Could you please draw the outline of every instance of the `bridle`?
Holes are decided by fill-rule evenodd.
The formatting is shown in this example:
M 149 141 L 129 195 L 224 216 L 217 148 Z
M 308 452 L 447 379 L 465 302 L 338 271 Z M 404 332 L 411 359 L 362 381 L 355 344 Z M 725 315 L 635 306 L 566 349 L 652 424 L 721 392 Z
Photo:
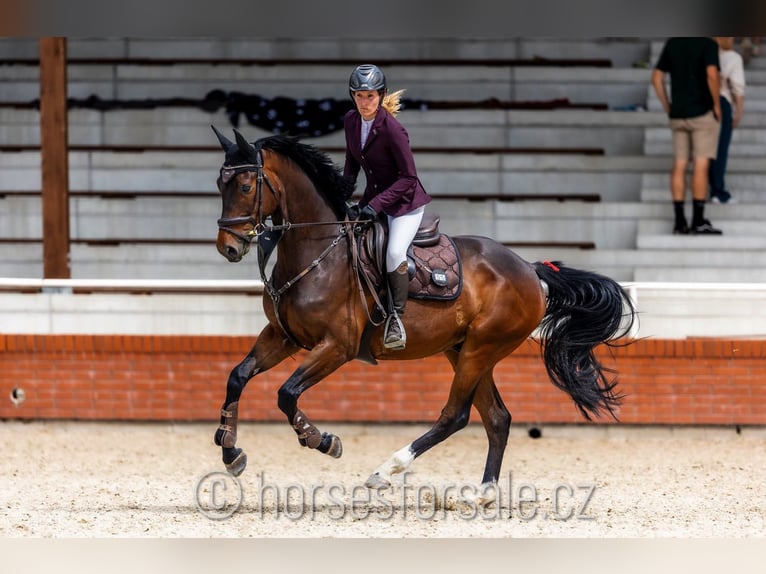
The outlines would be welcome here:
M 226 183 L 241 173 L 256 172 L 256 188 L 254 196 L 254 204 L 250 215 L 230 218 L 219 218 L 217 222 L 219 230 L 226 232 L 249 244 L 269 229 L 275 230 L 289 229 L 289 225 L 285 226 L 266 226 L 262 216 L 262 209 L 263 195 L 262 191 L 264 180 L 275 199 L 279 202 L 278 196 L 273 186 L 264 173 L 261 150 L 256 150 L 256 163 L 228 166 L 224 164 L 220 170 L 220 178 L 222 183 Z M 232 228 L 232 226 L 248 225 L 252 226 L 250 232 L 244 233 Z M 253 217 L 253 213 L 257 213 L 257 217 Z
M 345 234 L 346 225 L 359 223 L 354 221 L 345 220 L 297 223 L 290 223 L 283 195 L 278 194 L 268 177 L 264 172 L 264 168 L 261 150 L 259 148 L 256 152 L 256 162 L 251 164 L 243 164 L 232 166 L 223 165 L 220 170 L 220 177 L 224 184 L 240 173 L 249 172 L 256 172 L 256 188 L 254 196 L 254 204 L 250 215 L 230 218 L 219 218 L 217 222 L 220 230 L 228 233 L 249 244 L 266 232 L 281 232 L 294 228 L 329 225 L 342 225 L 343 231 L 339 234 Z M 267 224 L 262 214 L 263 192 L 263 182 L 281 208 L 284 224 Z M 232 228 L 232 226 L 239 226 L 248 224 L 252 226 L 250 232 L 244 233 Z M 252 213 L 256 213 L 255 218 Z

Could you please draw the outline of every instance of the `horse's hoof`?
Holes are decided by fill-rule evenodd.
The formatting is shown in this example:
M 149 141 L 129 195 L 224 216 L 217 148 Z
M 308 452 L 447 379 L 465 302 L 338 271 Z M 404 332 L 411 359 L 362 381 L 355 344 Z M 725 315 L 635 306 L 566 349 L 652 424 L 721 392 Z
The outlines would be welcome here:
M 461 498 L 461 503 L 481 508 L 485 508 L 494 503 L 499 503 L 499 491 L 496 483 L 482 483 L 479 487 L 477 492 L 464 492 Z
M 236 457 L 230 462 L 225 464 L 226 469 L 231 475 L 236 477 L 242 474 L 246 467 L 247 463 L 247 457 L 245 453 L 240 449 L 236 449 L 239 451 Z
M 375 490 L 383 490 L 391 487 L 390 481 L 386 479 L 379 473 L 375 472 L 369 477 L 365 483 L 365 487 Z
M 335 435 L 325 432 L 323 432 L 320 444 L 317 448 L 317 450 L 334 458 L 340 458 L 343 451 L 342 444 L 340 438 Z
M 338 436 L 334 435 L 330 435 L 331 439 L 331 443 L 329 448 L 326 454 L 327 454 L 334 458 L 340 458 L 343 452 L 342 442 Z

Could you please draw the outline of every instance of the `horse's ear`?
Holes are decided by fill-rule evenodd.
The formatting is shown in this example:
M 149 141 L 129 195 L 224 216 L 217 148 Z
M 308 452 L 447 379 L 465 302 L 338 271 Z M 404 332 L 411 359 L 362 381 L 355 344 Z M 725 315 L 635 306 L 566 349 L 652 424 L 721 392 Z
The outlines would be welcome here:
M 253 163 L 257 163 L 257 159 L 254 146 L 248 142 L 242 134 L 238 130 L 234 129 L 235 136 L 237 144 L 239 150 L 247 160 Z
M 216 135 L 224 151 L 227 153 L 234 147 L 237 145 L 229 140 L 218 131 L 215 126 L 211 125 L 212 129 Z

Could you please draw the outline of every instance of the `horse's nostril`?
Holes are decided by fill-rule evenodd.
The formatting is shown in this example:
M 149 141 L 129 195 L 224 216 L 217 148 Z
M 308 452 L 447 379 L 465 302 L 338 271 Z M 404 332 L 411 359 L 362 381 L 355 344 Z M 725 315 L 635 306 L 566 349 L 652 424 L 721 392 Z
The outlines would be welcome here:
M 238 252 L 235 248 L 231 246 L 227 246 L 226 249 L 226 254 L 227 258 L 232 259 L 234 259 L 238 257 Z

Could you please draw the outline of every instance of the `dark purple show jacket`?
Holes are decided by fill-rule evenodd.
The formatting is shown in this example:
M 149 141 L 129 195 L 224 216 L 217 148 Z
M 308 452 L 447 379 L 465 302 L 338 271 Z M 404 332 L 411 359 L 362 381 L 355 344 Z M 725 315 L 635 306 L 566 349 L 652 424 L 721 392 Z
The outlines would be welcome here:
M 381 107 L 378 111 L 372 125 L 364 148 L 360 148 L 361 138 L 361 116 L 356 109 L 349 111 L 344 118 L 344 123 L 346 142 L 346 157 L 344 169 L 344 176 L 356 182 L 360 169 L 364 170 L 367 183 L 360 205 L 369 205 L 378 212 L 394 217 L 406 214 L 430 202 L 432 198 L 427 193 L 418 179 L 414 160 L 407 131 L 394 117 Z

